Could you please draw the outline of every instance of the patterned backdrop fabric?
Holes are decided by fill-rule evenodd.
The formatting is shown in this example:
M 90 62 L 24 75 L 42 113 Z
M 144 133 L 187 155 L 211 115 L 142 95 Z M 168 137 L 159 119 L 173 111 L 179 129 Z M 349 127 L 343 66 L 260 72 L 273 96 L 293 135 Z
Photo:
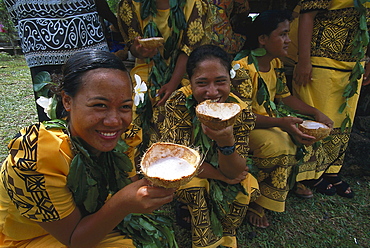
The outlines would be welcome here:
M 17 26 L 22 50 L 25 55 L 26 60 L 29 67 L 33 67 L 47 65 L 57 65 L 64 64 L 71 54 L 79 50 L 86 49 L 91 49 L 108 50 L 103 31 L 96 8 L 94 0 L 73 0 L 69 1 L 59 0 L 43 0 L 39 1 L 19 0 L 7 0 L 5 1 L 11 17 Z

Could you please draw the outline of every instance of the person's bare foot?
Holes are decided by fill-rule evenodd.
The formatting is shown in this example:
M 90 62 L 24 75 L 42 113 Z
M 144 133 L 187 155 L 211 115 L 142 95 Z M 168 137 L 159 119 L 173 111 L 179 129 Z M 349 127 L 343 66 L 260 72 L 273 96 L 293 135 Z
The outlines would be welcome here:
M 246 216 L 249 222 L 250 223 L 254 226 L 261 228 L 267 228 L 269 225 L 265 212 L 263 207 L 262 207 L 256 203 L 253 202 L 249 204 L 249 208 L 248 208 Z

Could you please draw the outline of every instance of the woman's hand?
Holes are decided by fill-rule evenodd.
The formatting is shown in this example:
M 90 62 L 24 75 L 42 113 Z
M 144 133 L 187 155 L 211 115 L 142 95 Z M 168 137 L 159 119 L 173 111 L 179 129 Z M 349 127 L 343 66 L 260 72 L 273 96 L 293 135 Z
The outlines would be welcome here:
M 312 79 L 311 80 L 312 68 L 312 64 L 309 62 L 305 63 L 298 61 L 294 69 L 293 76 L 293 80 L 296 84 L 300 86 L 304 86 L 308 84 Z
M 157 102 L 156 106 L 160 106 L 164 105 L 167 100 L 176 89 L 177 89 L 178 85 L 179 84 L 173 83 L 171 81 L 166 84 L 165 84 L 158 90 L 157 95 L 161 97 L 161 99 Z
M 235 184 L 239 183 L 245 179 L 248 173 L 249 168 L 246 166 L 245 170 L 236 177 L 234 179 L 230 179 L 226 177 L 225 177 L 222 179 L 221 180 L 229 184 Z
M 223 146 L 233 146 L 235 142 L 235 141 L 233 133 L 233 126 L 229 126 L 221 130 L 215 130 L 210 128 L 203 124 L 200 125 L 202 125 L 202 129 L 203 131 L 208 137 L 216 142 L 218 146 L 222 147 Z
M 130 51 L 134 57 L 141 59 L 150 58 L 154 57 L 158 52 L 158 49 L 156 48 L 151 49 L 147 48 L 146 48 L 140 44 L 138 40 L 142 37 L 136 37 L 133 43 L 130 48 Z
M 315 121 L 320 122 L 326 125 L 330 128 L 333 128 L 334 122 L 327 116 L 320 111 L 314 116 L 315 120 Z
M 315 143 L 315 138 L 316 137 L 305 134 L 298 129 L 297 125 L 302 123 L 304 119 L 293 117 L 281 117 L 283 118 L 278 118 L 279 122 L 279 127 L 283 130 L 287 132 L 294 137 L 295 140 L 304 145 L 309 146 Z
M 124 187 L 124 188 L 120 190 L 124 192 L 119 194 L 125 197 L 123 208 L 129 208 L 127 209 L 129 213 L 150 213 L 157 209 L 163 205 L 172 201 L 174 196 L 175 189 L 168 189 L 160 187 L 152 186 L 150 182 L 146 179 L 141 179 Z

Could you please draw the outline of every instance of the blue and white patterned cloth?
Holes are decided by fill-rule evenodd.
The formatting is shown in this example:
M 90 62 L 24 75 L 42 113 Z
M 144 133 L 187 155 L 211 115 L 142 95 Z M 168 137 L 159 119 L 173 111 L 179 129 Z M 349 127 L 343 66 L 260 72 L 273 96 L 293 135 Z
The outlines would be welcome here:
M 10 15 L 18 29 L 21 47 L 26 59 L 27 63 L 30 68 L 38 66 L 51 65 L 62 65 L 74 53 L 83 49 L 93 49 L 108 50 L 108 48 L 96 8 L 94 0 L 40 0 L 36 1 L 28 0 L 4 0 Z

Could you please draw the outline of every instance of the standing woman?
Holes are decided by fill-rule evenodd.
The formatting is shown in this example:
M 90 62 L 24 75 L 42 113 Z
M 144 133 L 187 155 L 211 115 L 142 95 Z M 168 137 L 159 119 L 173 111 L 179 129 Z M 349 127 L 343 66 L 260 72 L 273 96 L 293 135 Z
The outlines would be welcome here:
M 63 69 L 63 81 L 60 86 L 61 91 L 60 96 L 66 118 L 66 124 L 55 127 L 55 122 L 39 123 L 21 130 L 9 144 L 9 156 L 1 167 L 0 188 L 0 247 L 134 247 L 132 240 L 121 234 L 116 228 L 125 217 L 131 213 L 149 213 L 172 200 L 174 190 L 147 186 L 148 182 L 144 179 L 130 183 L 135 174 L 130 159 L 133 155 L 135 147 L 140 141 L 139 135 L 131 125 L 133 104 L 131 80 L 121 60 L 109 52 L 93 50 L 86 50 L 74 54 L 67 62 Z
M 230 92 L 230 79 L 231 60 L 228 54 L 221 48 L 213 45 L 205 45 L 197 48 L 190 54 L 187 66 L 187 71 L 191 84 L 176 91 L 168 100 L 166 104 L 166 116 L 162 135 L 164 140 L 190 146 L 199 147 L 201 152 L 205 157 L 200 169 L 200 173 L 187 184 L 181 187 L 177 192 L 178 200 L 187 205 L 191 216 L 192 243 L 193 247 L 216 247 L 220 246 L 237 247 L 236 230 L 243 221 L 250 201 L 254 201 L 259 195 L 257 180 L 249 173 L 246 160 L 249 149 L 248 143 L 249 139 L 248 133 L 254 126 L 254 116 L 244 102 Z M 243 111 L 234 125 L 220 130 L 214 130 L 199 122 L 195 114 L 195 106 L 205 100 L 213 100 L 220 103 L 229 102 L 237 102 Z
M 351 124 L 354 120 L 362 78 L 366 45 L 368 54 L 370 53 L 368 37 L 370 5 L 370 1 L 346 0 L 326 0 L 322 1 L 310 0 L 304 0 L 301 4 L 301 13 L 299 17 L 298 36 L 298 60 L 295 68 L 293 82 L 294 94 L 304 102 L 322 111 L 334 121 L 333 138 L 328 144 L 335 159 L 323 175 L 323 179 L 333 184 L 336 188 L 338 194 L 351 199 L 354 195 L 348 183 L 342 181 L 338 174 L 342 166 L 351 131 Z M 367 63 L 363 84 L 369 84 L 369 73 L 370 67 Z M 367 35 L 367 44 L 365 37 Z
M 185 74 L 186 62 L 190 53 L 195 47 L 199 46 L 204 34 L 203 24 L 206 17 L 207 7 L 207 0 L 181 0 L 177 1 L 163 0 L 142 0 L 138 1 L 130 0 L 122 0 L 119 5 L 118 12 L 118 18 L 121 32 L 127 48 L 136 59 L 135 66 L 130 72 L 132 77 L 136 74 L 141 77 L 141 81 L 147 82 L 147 90 L 144 99 L 136 108 L 134 112 L 134 123 L 138 124 L 143 130 L 143 141 L 140 149 L 143 153 L 151 142 L 156 142 L 160 140 L 159 130 L 163 124 L 165 102 L 173 92 L 178 88 L 181 83 L 185 84 L 189 81 L 184 79 Z M 138 42 L 138 38 L 147 38 L 150 37 L 163 37 L 164 41 L 163 47 L 155 48 L 146 48 Z
M 289 12 L 281 10 L 270 10 L 262 13 L 256 18 L 248 31 L 246 46 L 251 52 L 248 56 L 233 62 L 235 68 L 241 67 L 236 71 L 236 77 L 233 83 L 238 95 L 245 101 L 252 101 L 252 109 L 256 116 L 256 128 L 250 132 L 250 146 L 254 162 L 258 169 L 258 180 L 262 196 L 250 205 L 247 217 L 252 224 L 258 227 L 267 228 L 269 223 L 263 209 L 279 212 L 285 211 L 285 201 L 290 189 L 288 179 L 293 176 L 293 184 L 296 177 L 298 181 L 319 178 L 326 168 L 326 156 L 321 146 L 313 150 L 311 146 L 315 138 L 303 133 L 298 129 L 297 124 L 303 123 L 303 119 L 292 116 L 281 117 L 277 114 L 274 101 L 283 103 L 300 114 L 310 116 L 315 120 L 331 127 L 333 123 L 328 117 L 318 110 L 308 105 L 291 95 L 287 86 L 285 76 L 282 71 L 283 65 L 279 58 L 287 55 L 287 49 L 290 42 L 289 33 L 291 16 Z M 302 184 L 298 184 L 295 192 L 299 197 L 308 198 L 313 196 L 311 191 Z M 315 181 L 318 190 L 322 193 L 333 195 L 335 191 L 330 184 L 321 184 Z M 307 152 L 302 161 L 297 160 L 297 147 L 304 145 Z M 299 162 L 299 174 L 293 173 L 293 168 L 297 168 Z M 249 63 L 251 57 L 255 59 L 255 63 Z
M 3 0 L 6 6 L 11 18 L 17 28 L 21 48 L 26 60 L 27 64 L 30 69 L 33 85 L 37 83 L 37 74 L 42 71 L 47 71 L 51 74 L 61 74 L 61 68 L 69 57 L 73 54 L 78 51 L 89 49 L 96 49 L 109 51 L 102 25 L 99 19 L 99 15 L 104 18 L 112 22 L 117 23 L 114 14 L 109 10 L 106 0 L 71 0 L 67 1 L 63 0 L 43 1 L 21 0 Z M 37 104 L 38 121 L 50 120 L 41 107 Z M 38 97 L 36 91 L 35 93 L 35 101 Z

